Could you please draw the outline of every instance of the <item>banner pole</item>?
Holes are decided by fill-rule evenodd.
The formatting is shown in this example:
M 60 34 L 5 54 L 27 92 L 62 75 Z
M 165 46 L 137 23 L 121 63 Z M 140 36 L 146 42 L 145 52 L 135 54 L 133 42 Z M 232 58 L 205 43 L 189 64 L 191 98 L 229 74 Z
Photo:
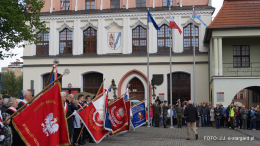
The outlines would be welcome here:
M 46 85 L 48 85 L 50 82 L 53 72 L 55 68 L 55 66 L 54 64 L 52 70 L 48 79 L 48 81 Z
M 81 129 L 80 133 L 77 139 L 77 144 L 82 133 L 84 126 L 85 128 L 84 123 Z
M 13 117 L 24 108 L 26 107 L 27 109 L 26 105 L 27 107 L 27 104 L 29 104 L 36 98 L 41 94 L 46 91 L 49 87 L 59 80 L 63 75 L 60 75 L 59 77 L 47 86 L 40 92 L 25 104 L 10 116 L 2 123 L 4 124 L 11 118 Z

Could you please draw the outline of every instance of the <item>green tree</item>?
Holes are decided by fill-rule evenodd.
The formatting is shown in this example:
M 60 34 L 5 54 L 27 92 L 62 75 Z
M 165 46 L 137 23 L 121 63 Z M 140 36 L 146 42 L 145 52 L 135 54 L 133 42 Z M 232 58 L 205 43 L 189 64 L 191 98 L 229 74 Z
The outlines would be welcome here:
M 14 73 L 14 72 L 9 71 L 5 73 L 1 73 L 3 74 L 3 85 L 2 89 L 1 94 L 8 94 L 10 96 L 15 97 L 19 97 L 20 94 L 22 90 L 23 86 L 23 76 L 16 77 Z
M 25 47 L 25 43 L 21 43 L 24 41 L 28 41 L 30 45 L 31 44 L 36 42 L 36 35 L 33 31 L 37 30 L 45 32 L 46 31 L 46 27 L 43 20 L 42 22 L 40 19 L 40 11 L 43 7 L 44 5 L 44 1 L 42 0 L 0 0 L 0 49 L 0 59 L 4 59 L 6 57 L 11 57 L 17 54 L 15 54 L 11 53 L 11 49 L 13 49 L 16 47 L 20 48 L 21 47 Z

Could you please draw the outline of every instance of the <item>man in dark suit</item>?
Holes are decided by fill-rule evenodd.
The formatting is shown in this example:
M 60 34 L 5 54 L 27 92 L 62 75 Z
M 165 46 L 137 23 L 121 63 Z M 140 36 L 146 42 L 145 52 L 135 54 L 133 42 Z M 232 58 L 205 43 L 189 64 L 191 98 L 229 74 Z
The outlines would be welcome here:
M 195 128 L 195 123 L 198 118 L 198 116 L 197 109 L 193 106 L 191 101 L 189 100 L 187 104 L 188 106 L 185 108 L 184 115 L 186 117 L 187 127 L 187 138 L 188 136 L 187 140 L 190 140 L 190 126 L 191 128 L 195 134 L 196 140 L 198 139 L 198 135 Z

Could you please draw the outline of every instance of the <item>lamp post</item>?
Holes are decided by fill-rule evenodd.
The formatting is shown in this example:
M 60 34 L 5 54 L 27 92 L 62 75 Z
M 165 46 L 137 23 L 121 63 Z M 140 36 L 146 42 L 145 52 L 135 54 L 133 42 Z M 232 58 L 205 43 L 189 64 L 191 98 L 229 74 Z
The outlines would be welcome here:
M 154 100 L 156 96 L 155 92 L 156 86 L 154 84 L 154 80 L 153 77 L 151 81 L 153 93 L 152 96 Z
M 110 86 L 111 90 L 112 88 L 114 92 L 113 98 L 116 99 L 117 97 L 116 93 L 117 87 L 116 87 L 114 79 L 113 78 L 111 82 L 112 84 Z

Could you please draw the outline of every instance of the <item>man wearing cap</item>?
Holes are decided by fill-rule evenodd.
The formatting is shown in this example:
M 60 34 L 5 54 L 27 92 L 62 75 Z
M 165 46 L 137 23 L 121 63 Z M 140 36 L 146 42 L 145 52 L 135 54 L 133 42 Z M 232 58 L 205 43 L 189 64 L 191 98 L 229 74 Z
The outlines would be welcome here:
M 171 108 L 171 103 L 168 107 L 167 104 L 166 106 L 167 102 L 168 101 L 164 100 L 163 109 L 163 122 L 164 128 L 167 128 L 166 125 L 167 118 L 168 110 L 169 109 Z
M 182 124 L 183 109 L 181 106 L 181 104 L 179 101 L 174 108 L 176 109 L 177 117 L 177 122 L 178 128 L 181 128 Z
M 161 107 L 156 100 L 155 102 L 151 107 L 155 108 L 154 109 L 154 113 L 155 123 L 155 127 L 159 127 L 159 119 L 161 111 Z

